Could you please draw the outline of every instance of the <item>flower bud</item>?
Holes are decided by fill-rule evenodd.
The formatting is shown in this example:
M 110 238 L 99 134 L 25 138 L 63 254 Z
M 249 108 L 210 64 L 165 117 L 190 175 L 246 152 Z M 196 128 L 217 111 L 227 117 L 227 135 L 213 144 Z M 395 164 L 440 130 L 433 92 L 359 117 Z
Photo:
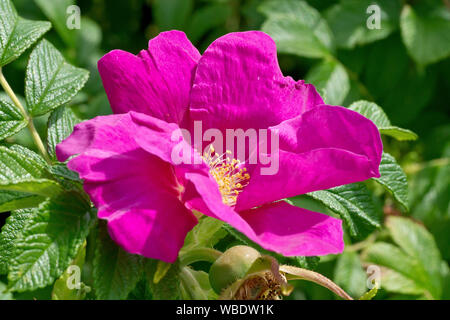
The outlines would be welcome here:
M 239 245 L 231 248 L 224 252 L 213 264 L 210 269 L 209 276 L 210 283 L 215 292 L 219 294 L 230 285 L 236 281 L 243 278 L 255 260 L 261 256 L 258 251 L 250 247 Z

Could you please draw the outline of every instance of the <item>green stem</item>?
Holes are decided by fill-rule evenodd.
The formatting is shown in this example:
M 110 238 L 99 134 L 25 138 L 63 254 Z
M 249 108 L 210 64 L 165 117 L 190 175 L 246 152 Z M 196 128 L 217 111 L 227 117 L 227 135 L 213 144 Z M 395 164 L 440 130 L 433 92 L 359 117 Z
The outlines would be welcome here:
M 186 253 L 180 256 L 180 264 L 183 266 L 189 265 L 195 262 L 202 261 L 213 262 L 217 261 L 215 260 L 223 254 L 219 251 L 211 248 L 196 248 L 186 252 Z
M 313 282 L 322 286 L 328 289 L 333 292 L 337 295 L 346 300 L 353 300 L 353 298 L 346 293 L 343 289 L 329 279 L 322 275 L 316 272 L 305 269 L 295 267 L 291 266 L 284 265 L 280 266 L 280 271 L 285 272 L 287 280 L 305 280 Z
M 25 108 L 24 108 L 5 78 L 2 71 L 2 69 L 0 66 L 0 84 L 11 99 L 14 104 L 19 110 L 27 123 L 28 128 L 37 147 L 40 152 L 44 158 L 47 162 L 47 163 L 51 164 L 51 160 L 43 143 L 34 125 L 32 118 L 28 114 Z
M 434 159 L 427 162 L 421 163 L 416 163 L 405 166 L 404 171 L 407 174 L 415 174 L 420 171 L 428 167 L 441 167 L 450 165 L 450 158 L 441 158 L 437 159 Z

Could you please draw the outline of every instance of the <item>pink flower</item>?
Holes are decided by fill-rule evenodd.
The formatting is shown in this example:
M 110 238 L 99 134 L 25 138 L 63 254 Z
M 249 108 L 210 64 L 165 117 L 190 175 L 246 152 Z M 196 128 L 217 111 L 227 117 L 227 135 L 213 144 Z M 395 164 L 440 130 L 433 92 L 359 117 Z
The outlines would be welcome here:
M 326 105 L 312 85 L 283 76 L 279 68 L 275 44 L 268 35 L 256 31 L 228 34 L 214 41 L 202 56 L 181 31 L 164 32 L 150 41 L 148 50 L 143 50 L 138 56 L 119 50 L 111 51 L 99 61 L 99 69 L 114 115 L 100 117 L 78 124 L 70 137 L 57 146 L 58 159 L 64 161 L 74 155 L 68 163 L 69 168 L 79 173 L 85 189 L 98 209 L 99 218 L 107 220 L 110 236 L 128 252 L 169 262 L 175 261 L 186 235 L 198 223 L 193 210 L 226 222 L 263 247 L 288 256 L 322 255 L 342 252 L 344 246 L 341 220 L 290 205 L 281 199 L 318 190 L 378 177 L 382 148 L 379 132 L 372 122 L 357 113 L 342 107 Z M 247 171 L 229 161 L 221 164 L 231 166 L 236 175 L 224 180 L 210 161 L 202 161 L 198 165 L 178 164 L 172 160 L 171 151 L 180 142 L 171 140 L 172 133 L 180 127 L 192 131 L 194 121 L 202 121 L 203 129 L 215 128 L 223 132 L 227 129 L 266 129 L 279 132 L 279 169 L 276 175 L 261 175 L 261 164 L 244 164 Z M 182 142 L 198 158 L 189 140 Z

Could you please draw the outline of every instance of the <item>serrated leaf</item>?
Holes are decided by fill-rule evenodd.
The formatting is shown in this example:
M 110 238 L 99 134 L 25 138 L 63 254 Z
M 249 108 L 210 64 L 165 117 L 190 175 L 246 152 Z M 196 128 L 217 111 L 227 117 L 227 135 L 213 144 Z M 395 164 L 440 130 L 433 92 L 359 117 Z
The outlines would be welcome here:
M 397 127 L 392 125 L 389 119 L 385 113 L 382 108 L 375 103 L 363 100 L 355 102 L 348 108 L 361 114 L 367 118 L 372 120 L 379 130 L 381 134 L 389 135 L 396 139 L 400 141 L 411 140 L 415 140 L 419 137 L 415 133 L 409 130 Z
M 70 30 L 67 26 L 67 8 L 75 4 L 73 0 L 54 0 L 50 1 L 46 0 L 33 0 L 42 11 L 45 15 L 53 24 L 56 30 L 60 36 L 68 46 L 75 47 L 76 30 Z
M 437 5 L 429 6 L 426 4 L 420 4 L 416 6 L 405 5 L 402 12 L 400 21 L 401 27 L 402 39 L 412 58 L 420 65 L 425 65 L 436 62 L 450 56 L 450 11 L 443 3 Z
M 156 300 L 174 300 L 179 299 L 181 295 L 180 286 L 180 267 L 178 261 L 171 265 L 165 276 L 157 284 L 154 281 L 155 274 L 157 270 L 158 260 L 146 259 L 144 262 L 144 269 L 147 285 L 150 290 L 152 294 L 152 298 Z
M 9 288 L 13 291 L 29 291 L 48 286 L 65 271 L 72 261 L 86 238 L 95 220 L 89 204 L 81 201 L 72 194 L 68 193 L 43 202 L 38 208 L 32 209 L 33 215 L 16 241 L 9 267 Z
M 397 163 L 394 157 L 387 153 L 383 153 L 380 166 L 379 168 L 381 177 L 379 178 L 372 178 L 377 182 L 387 189 L 398 202 L 402 205 L 405 210 L 409 210 L 408 199 L 408 185 L 406 175 L 402 169 Z
M 367 278 L 366 274 L 363 269 L 360 259 L 359 255 L 355 252 L 346 251 L 338 257 L 337 263 L 335 269 L 334 278 L 334 282 L 340 286 L 351 296 L 357 297 L 361 296 L 365 293 L 366 289 L 366 282 Z
M 51 28 L 51 23 L 44 21 L 32 21 L 19 17 L 15 8 L 10 0 L 0 0 L 0 67 L 1 67 L 11 62 L 21 55 L 21 54 Z
M 37 206 L 39 204 L 45 200 L 45 197 L 24 192 L 10 191 L 3 190 L 0 194 L 0 213 L 5 212 L 11 211 L 19 209 L 23 209 Z
M 329 56 L 334 51 L 333 36 L 326 22 L 317 10 L 310 6 L 304 1 L 287 0 L 266 1 L 262 4 L 260 9 L 268 18 L 262 26 L 262 30 L 270 35 L 275 41 L 279 52 L 289 53 L 312 58 L 317 58 Z
M 56 280 L 53 286 L 52 295 L 52 300 L 81 300 L 85 298 L 86 293 L 90 291 L 90 288 L 85 286 L 80 279 L 70 279 L 73 276 L 78 272 L 81 278 L 81 271 L 84 265 L 86 253 L 86 240 L 78 251 L 76 256 L 66 271 L 62 274 L 60 278 Z M 68 282 L 69 282 L 76 288 L 69 288 Z M 80 283 L 74 283 L 74 281 L 80 280 Z M 75 272 L 71 271 L 75 269 Z
M 347 225 L 351 236 L 357 239 L 363 239 L 376 228 L 380 227 L 381 221 L 380 213 L 377 212 L 373 203 L 371 194 L 363 183 L 355 183 L 353 184 L 345 185 L 327 190 L 322 190 L 306 194 L 314 199 L 319 201 L 334 212 L 340 215 Z
M 83 69 L 74 67 L 66 62 L 61 54 L 51 43 L 44 39 L 35 48 L 31 54 L 26 73 L 26 84 L 25 86 L 26 98 L 29 111 L 32 116 L 38 116 L 46 113 L 71 100 L 75 95 L 84 85 L 88 79 L 89 75 L 88 71 Z
M 47 142 L 48 146 L 47 148 L 49 153 L 54 160 L 56 160 L 55 148 L 57 144 L 58 144 L 68 137 L 73 131 L 74 125 L 80 121 L 75 115 L 71 109 L 65 106 L 60 106 L 51 113 L 48 122 Z
M 17 108 L 10 102 L 4 98 L 0 97 L 0 141 L 15 134 L 23 128 L 27 126 L 27 123 L 23 116 Z
M 433 295 L 437 297 L 440 292 L 441 282 L 440 283 L 441 261 L 441 256 L 433 237 L 424 227 L 406 218 L 395 217 L 391 217 L 386 221 L 386 225 L 394 242 L 407 254 L 421 263 L 425 271 L 430 277 L 429 281 L 427 283 L 430 287 L 434 287 L 432 291 Z
M 397 0 L 342 0 L 326 11 L 325 16 L 336 37 L 336 43 L 338 47 L 350 49 L 358 45 L 362 45 L 385 38 L 393 32 L 398 26 L 398 22 L 401 9 L 401 2 Z M 380 16 L 380 29 L 369 29 L 367 25 L 369 18 L 379 12 L 375 11 L 366 12 L 371 5 L 378 5 Z
M 52 196 L 62 191 L 60 185 L 55 181 L 50 179 L 51 176 L 43 159 L 33 152 L 21 146 L 16 145 L 9 148 L 0 146 L 0 190 L 24 192 L 36 195 L 47 196 Z
M 390 216 L 387 221 L 386 224 L 392 238 L 398 247 L 391 244 L 379 242 L 372 245 L 363 253 L 365 260 L 390 269 L 395 273 L 388 273 L 388 276 L 382 277 L 381 286 L 394 292 L 413 294 L 423 294 L 428 298 L 439 299 L 442 293 L 442 281 L 441 270 L 442 260 L 439 251 L 431 234 L 422 226 L 407 218 Z
M 23 231 L 25 226 L 37 212 L 34 210 L 18 210 L 11 213 L 11 214 L 6 221 L 5 225 L 2 227 L 0 235 L 0 274 L 8 274 L 8 266 L 12 258 L 13 251 L 15 246 L 15 242 L 20 235 Z
M 106 300 L 120 300 L 125 299 L 134 288 L 140 279 L 142 268 L 142 260 L 140 256 L 127 253 L 114 242 L 110 237 L 104 224 L 100 224 L 99 227 L 98 235 L 93 266 L 94 281 L 93 285 L 97 299 Z
M 326 104 L 337 105 L 342 104 L 350 90 L 350 81 L 347 72 L 343 66 L 338 62 L 330 60 L 321 62 L 312 68 L 308 73 L 306 77 L 306 81 L 315 85 L 319 92 L 323 92 Z

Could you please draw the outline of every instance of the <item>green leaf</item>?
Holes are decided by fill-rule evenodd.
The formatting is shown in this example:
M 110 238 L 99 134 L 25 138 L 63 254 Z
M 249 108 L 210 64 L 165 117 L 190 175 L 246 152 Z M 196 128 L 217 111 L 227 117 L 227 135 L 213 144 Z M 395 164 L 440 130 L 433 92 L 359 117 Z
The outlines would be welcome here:
M 391 217 L 387 220 L 386 225 L 394 242 L 407 254 L 420 262 L 429 278 L 427 284 L 430 286 L 433 296 L 438 297 L 441 291 L 441 283 L 440 279 L 441 269 L 441 256 L 433 237 L 424 227 L 406 218 L 395 217 Z
M 188 233 L 185 239 L 184 246 L 180 251 L 180 255 L 196 247 L 203 247 L 212 248 L 216 243 L 227 235 L 227 231 L 223 229 L 224 222 L 213 218 L 204 216 L 200 219 L 198 224 Z
M 73 194 L 67 193 L 44 202 L 37 209 L 32 209 L 33 215 L 24 228 L 15 242 L 9 269 L 8 279 L 11 290 L 20 292 L 29 291 L 48 286 L 65 271 L 72 261 L 86 238 L 95 220 L 89 204 L 78 199 Z
M 0 67 L 1 67 L 11 62 L 17 58 L 46 32 L 51 28 L 51 24 L 49 22 L 39 21 L 32 21 L 19 17 L 15 8 L 10 0 L 0 0 Z
M 19 209 L 23 209 L 37 206 L 39 204 L 45 200 L 45 197 L 23 192 L 11 191 L 7 191 L 3 190 L 0 194 L 0 213 L 5 212 L 11 211 Z
M 201 271 L 196 271 L 189 267 L 183 267 L 180 273 L 181 287 L 181 292 L 183 300 L 217 300 L 218 296 L 211 287 L 209 279 L 208 273 Z
M 363 269 L 360 259 L 359 255 L 355 252 L 350 252 L 346 251 L 338 257 L 337 263 L 335 269 L 334 278 L 334 282 L 340 286 L 351 296 L 357 297 L 361 296 L 365 293 L 366 289 L 366 284 L 367 278 L 366 274 Z
M 158 260 L 146 259 L 144 263 L 144 268 L 147 285 L 150 290 L 152 294 L 153 299 L 158 300 L 175 300 L 181 298 L 180 283 L 180 267 L 178 261 L 171 265 L 165 276 L 157 283 L 154 282 L 155 274 L 157 272 Z
M 342 0 L 338 3 L 327 10 L 325 16 L 336 37 L 336 43 L 338 47 L 350 49 L 358 45 L 362 45 L 385 38 L 395 30 L 398 26 L 398 22 L 401 9 L 401 2 L 397 0 Z M 380 29 L 368 29 L 367 22 L 374 12 L 366 13 L 370 5 L 377 5 L 380 9 Z
M 379 168 L 380 172 L 380 178 L 373 178 L 373 180 L 379 183 L 387 190 L 391 193 L 395 200 L 401 204 L 405 210 L 409 210 L 408 199 L 408 185 L 406 175 L 402 169 L 397 163 L 394 157 L 387 153 L 383 153 L 380 166 Z
M 426 4 L 419 4 L 413 7 L 409 5 L 405 5 L 401 15 L 401 30 L 403 41 L 410 55 L 418 64 L 423 65 L 434 63 L 447 57 L 450 55 L 450 11 L 443 3 L 436 6 L 429 6 Z
M 268 18 L 262 26 L 262 30 L 270 35 L 276 41 L 278 52 L 289 53 L 312 58 L 318 58 L 330 56 L 334 50 L 333 37 L 331 32 L 326 22 L 317 10 L 310 6 L 305 1 L 285 0 L 277 0 L 273 1 L 267 1 L 262 4 L 260 9 Z
M 382 287 L 387 291 L 397 293 L 411 295 L 422 295 L 424 290 L 421 286 L 414 282 L 413 278 L 409 278 L 405 276 L 398 272 L 394 271 L 391 269 L 386 269 L 382 274 L 380 281 L 382 283 Z
M 417 140 L 418 136 L 413 132 L 407 129 L 400 128 L 395 126 L 389 126 L 391 127 L 386 127 L 379 130 L 381 134 L 387 135 L 393 137 L 398 140 L 401 141 L 413 140 Z
M 306 76 L 306 81 L 315 85 L 319 92 L 322 92 L 325 98 L 325 102 L 332 105 L 339 105 L 343 102 L 350 90 L 350 81 L 346 70 L 343 65 L 335 61 L 332 60 L 328 61 L 322 61 L 311 69 Z
M 8 266 L 13 256 L 13 251 L 15 247 L 15 243 L 16 239 L 20 236 L 23 231 L 26 224 L 30 221 L 32 217 L 36 215 L 36 210 L 16 210 L 18 211 L 13 211 L 6 221 L 5 225 L 2 228 L 0 235 L 0 252 L 2 253 L 0 256 L 0 274 L 8 274 Z
M 7 148 L 0 145 L 0 190 L 25 192 L 36 195 L 47 196 L 53 196 L 62 191 L 61 187 L 55 180 L 50 180 L 51 176 L 43 159 L 32 151 L 18 145 Z
M 190 21 L 189 26 L 187 30 L 188 37 L 193 44 L 197 43 L 207 32 L 216 27 L 224 25 L 232 12 L 231 8 L 226 5 L 218 3 L 199 8 L 199 9 L 194 12 Z
M 47 142 L 48 146 L 48 151 L 52 158 L 56 160 L 55 148 L 57 144 L 58 144 L 68 137 L 73 131 L 75 124 L 80 121 L 69 107 L 64 106 L 60 106 L 51 113 L 48 122 Z
M 348 108 L 361 114 L 367 118 L 373 121 L 379 130 L 381 134 L 383 134 L 391 136 L 397 140 L 401 141 L 408 140 L 415 140 L 419 137 L 415 133 L 409 130 L 400 128 L 392 125 L 389 119 L 385 113 L 382 108 L 375 103 L 363 100 L 355 102 Z
M 432 232 L 440 248 L 442 254 L 446 260 L 450 260 L 450 243 L 448 240 L 448 230 L 450 230 L 450 141 L 446 146 L 441 156 L 441 164 L 434 166 L 430 165 L 434 162 L 428 162 L 424 168 L 412 177 L 409 190 L 409 196 L 413 217 L 423 222 Z
M 23 116 L 17 108 L 10 102 L 2 97 L 0 97 L 0 141 L 15 134 L 23 128 L 27 126 L 27 122 Z
M 75 4 L 73 0 L 54 0 L 50 1 L 44 0 L 33 0 L 36 4 L 43 12 L 47 18 L 51 21 L 59 35 L 69 47 L 75 47 L 75 42 L 76 30 L 70 30 L 67 26 L 67 19 L 68 17 L 66 12 L 68 7 Z
M 394 242 L 398 247 L 390 244 L 379 242 L 372 245 L 363 253 L 366 261 L 372 262 L 393 271 L 382 276 L 381 286 L 387 290 L 394 292 L 410 294 L 424 295 L 428 298 L 440 299 L 442 292 L 442 281 L 441 268 L 442 262 L 440 254 L 432 235 L 422 226 L 407 218 L 390 216 L 387 221 L 386 225 Z
M 184 29 L 187 20 L 191 13 L 193 5 L 193 0 L 156 0 L 154 6 L 153 12 L 156 23 L 161 30 L 165 31 L 173 29 L 177 29 L 179 30 Z
M 140 279 L 142 267 L 142 259 L 137 255 L 133 255 L 126 252 L 115 243 L 110 237 L 104 224 L 100 224 L 97 241 L 93 266 L 94 281 L 93 285 L 97 299 L 104 300 L 120 300 L 125 299 L 134 288 Z
M 79 64 L 84 65 L 89 65 L 93 66 L 96 71 L 97 67 L 97 62 L 101 55 L 100 48 L 101 43 L 102 39 L 102 31 L 100 26 L 94 21 L 86 17 L 81 17 L 81 25 L 82 27 L 79 31 L 78 29 L 76 51 L 77 49 L 77 60 Z M 88 88 L 92 87 L 93 79 L 99 81 L 99 74 L 93 73 L 91 77 L 87 86 Z M 96 85 L 101 89 L 101 80 L 100 83 Z
M 78 274 L 81 279 L 81 271 L 84 265 L 86 253 L 86 240 L 79 250 L 75 258 L 71 264 L 59 279 L 55 283 L 53 287 L 52 296 L 52 300 L 83 300 L 85 296 L 91 289 L 83 284 L 80 279 L 72 279 L 70 278 Z M 69 283 L 75 287 L 74 289 L 69 288 L 68 283 Z M 75 281 L 80 281 L 79 283 L 75 283 Z
M 27 104 L 31 115 L 36 116 L 42 115 L 71 100 L 75 95 L 84 85 L 88 79 L 89 75 L 88 71 L 83 69 L 74 67 L 66 62 L 61 54 L 51 43 L 44 39 L 36 47 L 31 54 L 26 73 L 26 84 L 25 88 Z
M 378 288 L 376 286 L 371 289 L 371 290 L 367 292 L 362 296 L 357 300 L 372 300 L 376 295 L 378 291 Z
M 357 239 L 362 239 L 368 236 L 375 228 L 379 228 L 381 224 L 381 215 L 375 208 L 371 195 L 366 186 L 362 183 L 355 183 L 337 187 L 327 190 L 322 190 L 306 194 L 315 200 L 319 201 L 328 208 L 341 216 L 348 226 L 350 235 Z

